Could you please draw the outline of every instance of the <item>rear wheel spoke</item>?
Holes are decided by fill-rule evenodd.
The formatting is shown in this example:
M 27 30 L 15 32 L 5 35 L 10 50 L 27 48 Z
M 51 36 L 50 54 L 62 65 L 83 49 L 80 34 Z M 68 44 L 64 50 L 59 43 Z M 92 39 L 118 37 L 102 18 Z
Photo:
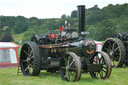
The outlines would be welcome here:
M 29 53 L 28 52 L 24 50 L 24 52 L 28 57 L 29 55 Z
M 120 47 L 118 47 L 114 49 L 113 52 L 115 53 L 119 48 Z
M 115 42 L 114 42 L 112 46 L 112 50 L 113 52 L 116 44 Z
M 25 72 L 29 69 L 29 65 L 25 68 Z
M 29 68 L 29 75 L 32 75 L 32 65 L 30 63 Z
M 109 49 L 107 48 L 104 48 L 108 53 Z
M 27 60 L 23 60 L 23 62 L 27 62 Z
M 62 69 L 66 69 L 66 67 L 61 67 Z

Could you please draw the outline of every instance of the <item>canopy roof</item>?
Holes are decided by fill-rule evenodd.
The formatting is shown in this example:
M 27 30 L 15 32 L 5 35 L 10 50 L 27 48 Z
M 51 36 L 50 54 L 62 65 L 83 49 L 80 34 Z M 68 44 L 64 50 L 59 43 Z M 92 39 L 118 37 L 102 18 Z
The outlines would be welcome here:
M 18 47 L 19 49 L 20 46 L 14 43 L 10 42 L 0 42 L 0 48 L 7 48 L 14 47 Z

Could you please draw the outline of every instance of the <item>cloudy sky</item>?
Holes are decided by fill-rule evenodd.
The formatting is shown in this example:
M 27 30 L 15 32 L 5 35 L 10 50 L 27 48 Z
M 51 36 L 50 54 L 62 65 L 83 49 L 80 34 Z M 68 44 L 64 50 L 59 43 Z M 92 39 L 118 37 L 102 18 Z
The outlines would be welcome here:
M 61 17 L 62 14 L 70 15 L 70 14 L 72 10 L 76 10 L 78 8 L 75 6 L 80 5 L 86 5 L 86 8 L 89 8 L 95 6 L 93 5 L 97 5 L 101 8 L 108 5 L 109 4 L 119 4 L 128 3 L 128 0 L 0 0 L 0 15 L 9 16 L 17 16 L 19 15 L 24 16 L 30 18 L 28 17 L 32 17 L 35 16 L 33 17 L 44 18 L 57 18 Z

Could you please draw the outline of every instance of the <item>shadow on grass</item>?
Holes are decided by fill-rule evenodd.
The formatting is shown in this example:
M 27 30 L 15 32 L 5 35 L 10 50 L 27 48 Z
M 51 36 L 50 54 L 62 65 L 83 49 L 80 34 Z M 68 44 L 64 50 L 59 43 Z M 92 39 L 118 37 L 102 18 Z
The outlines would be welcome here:
M 39 76 L 36 77 L 42 78 L 46 77 L 45 78 L 49 77 L 47 78 L 52 77 L 53 77 L 57 78 L 61 76 L 59 75 L 61 74 L 57 73 L 45 72 L 41 72 Z
M 44 78 L 51 78 L 60 79 L 61 81 L 61 77 L 59 73 L 55 73 L 45 72 L 41 72 L 39 76 L 36 77 L 43 79 Z M 80 74 L 82 75 L 80 81 L 81 83 L 85 82 L 90 83 L 94 83 L 98 80 L 102 80 L 100 79 L 95 79 L 91 77 L 87 74 L 83 73 L 85 74 Z M 87 75 L 87 76 L 86 77 L 86 75 Z

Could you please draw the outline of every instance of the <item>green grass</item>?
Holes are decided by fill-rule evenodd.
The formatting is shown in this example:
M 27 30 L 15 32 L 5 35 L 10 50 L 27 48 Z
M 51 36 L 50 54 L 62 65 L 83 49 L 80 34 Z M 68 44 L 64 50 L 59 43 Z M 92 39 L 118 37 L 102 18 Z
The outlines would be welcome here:
M 18 50 L 18 54 L 20 57 L 20 53 L 21 51 L 22 45 L 20 45 L 20 48 Z
M 124 68 L 114 68 L 112 71 L 112 73 L 109 79 L 103 80 L 99 79 L 95 79 L 91 78 L 91 76 L 90 75 L 85 73 L 83 74 L 82 75 L 80 81 L 76 82 L 68 82 L 61 80 L 60 76 L 59 74 L 44 72 L 46 71 L 41 71 L 40 75 L 35 77 L 35 76 L 30 77 L 26 76 L 24 76 L 21 74 L 17 75 L 17 68 L 10 68 L 0 69 L 0 85 L 128 85 L 128 68 L 126 67 Z M 20 54 L 21 47 L 18 51 L 18 54 Z
M 0 85 L 128 85 L 128 68 L 114 68 L 112 72 L 112 74 L 110 78 L 105 80 L 98 79 L 94 79 L 89 76 L 91 75 L 84 73 L 86 74 L 82 74 L 81 80 L 77 82 L 68 82 L 61 80 L 60 76 L 59 74 L 51 73 L 46 72 L 42 71 L 39 76 L 33 77 L 24 76 L 21 74 L 17 75 L 17 68 L 8 68 L 4 69 L 0 69 Z
M 22 40 L 24 36 L 24 33 L 20 33 L 22 34 L 18 34 L 12 35 L 14 40 L 14 41 L 19 42 L 19 40 Z

